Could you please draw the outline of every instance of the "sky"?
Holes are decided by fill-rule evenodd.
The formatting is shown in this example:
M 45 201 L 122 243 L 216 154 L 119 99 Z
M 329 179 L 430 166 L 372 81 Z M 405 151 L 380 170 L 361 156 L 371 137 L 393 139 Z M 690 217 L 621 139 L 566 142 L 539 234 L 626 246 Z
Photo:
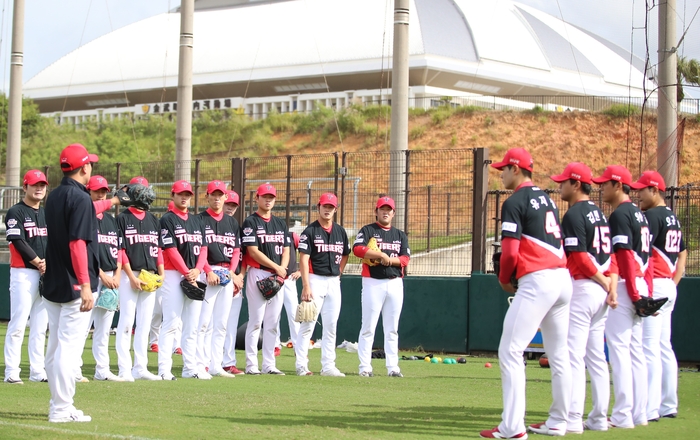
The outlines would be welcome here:
M 180 0 L 26 0 L 23 80 L 26 81 L 65 55 L 93 39 L 129 24 L 170 10 L 179 6 Z M 651 9 L 648 18 L 649 51 L 652 63 L 656 63 L 657 30 L 658 0 L 520 0 L 519 2 L 533 7 L 597 34 L 626 49 L 631 50 L 643 59 L 646 51 L 645 22 L 647 3 Z M 687 27 L 688 32 L 679 50 L 680 54 L 690 58 L 700 59 L 700 14 L 691 22 L 692 17 L 700 7 L 700 0 L 676 0 L 678 39 Z M 3 67 L 0 77 L 1 91 L 6 91 L 9 80 L 9 57 L 11 45 L 12 11 L 14 0 L 0 0 L 0 61 Z

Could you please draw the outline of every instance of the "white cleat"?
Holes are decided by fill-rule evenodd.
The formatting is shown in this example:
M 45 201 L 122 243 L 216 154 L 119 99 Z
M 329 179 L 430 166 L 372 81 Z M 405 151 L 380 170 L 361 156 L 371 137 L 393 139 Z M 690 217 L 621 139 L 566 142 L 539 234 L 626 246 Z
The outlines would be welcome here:
M 137 380 L 143 380 L 156 381 L 161 380 L 163 379 L 159 376 L 154 374 L 146 370 L 147 371 L 140 372 L 133 374 L 133 378 Z
M 345 374 L 341 372 L 336 368 L 332 368 L 327 370 L 322 370 L 320 374 L 321 376 L 336 377 L 345 377 Z
M 229 378 L 234 378 L 237 376 L 235 375 L 230 373 L 222 370 L 220 371 L 211 373 L 211 376 Z
M 96 374 L 94 377 L 95 380 L 102 381 L 121 382 L 125 382 L 127 381 L 123 378 L 118 376 L 110 372 L 108 374 L 103 377 L 101 377 Z
M 62 423 L 83 422 L 91 422 L 91 416 L 85 415 L 82 411 L 78 410 L 65 417 L 49 418 L 49 423 Z

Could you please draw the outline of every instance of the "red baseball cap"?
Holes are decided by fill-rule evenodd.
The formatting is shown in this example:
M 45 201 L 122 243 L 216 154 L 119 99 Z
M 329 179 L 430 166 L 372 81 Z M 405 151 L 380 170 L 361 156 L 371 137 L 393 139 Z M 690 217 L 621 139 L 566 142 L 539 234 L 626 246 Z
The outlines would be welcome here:
M 76 143 L 68 146 L 63 149 L 60 155 L 60 164 L 62 171 L 72 171 L 82 166 L 87 163 L 94 163 L 98 162 L 98 156 L 94 154 L 89 154 L 86 148 L 81 144 Z
M 145 177 L 139 176 L 132 178 L 129 183 L 132 184 L 140 184 L 145 186 L 149 186 L 149 182 L 148 181 Z
M 268 183 L 267 183 L 260 185 L 257 190 L 257 195 L 260 196 L 268 195 L 272 195 L 276 198 L 276 191 L 275 187 Z
M 577 180 L 583 183 L 590 184 L 592 183 L 592 172 L 589 167 L 582 163 L 576 162 L 572 162 L 567 165 L 562 174 L 558 175 L 554 175 L 550 176 L 553 181 L 560 183 L 572 179 Z
M 223 193 L 223 194 L 227 194 L 227 189 L 225 183 L 219 180 L 215 180 L 210 182 L 207 186 L 207 194 L 211 194 L 215 191 L 219 191 Z
M 632 189 L 638 190 L 643 189 L 649 187 L 655 187 L 662 191 L 666 191 L 665 182 L 662 176 L 656 171 L 650 170 L 643 172 L 638 181 L 630 185 Z
M 325 193 L 320 196 L 320 197 L 318 205 L 324 205 L 328 204 L 331 205 L 336 208 L 338 207 L 338 202 L 337 197 L 335 194 L 331 193 Z
M 237 205 L 239 205 L 239 196 L 235 191 L 229 190 L 227 192 L 228 197 L 225 202 L 226 203 L 233 203 Z
M 376 205 L 376 209 L 378 209 L 385 205 L 390 207 L 393 210 L 395 210 L 395 204 L 393 199 L 385 196 L 386 197 L 380 197 L 377 202 Z
M 601 184 L 610 181 L 617 181 L 627 185 L 632 185 L 632 178 L 631 174 L 624 166 L 618 165 L 612 165 L 607 167 L 606 167 L 603 173 L 600 177 L 594 178 L 593 177 L 592 181 L 597 184 Z
M 191 184 L 187 181 L 185 180 L 180 180 L 173 183 L 171 190 L 172 193 L 179 194 L 184 192 L 188 192 L 192 194 L 194 194 Z
M 109 190 L 107 179 L 100 175 L 96 175 L 91 177 L 86 188 L 89 190 L 96 191 L 100 189 L 105 189 Z
M 523 148 L 512 148 L 507 151 L 504 159 L 500 162 L 491 164 L 492 167 L 500 170 L 509 165 L 516 165 L 521 168 L 533 172 L 533 160 L 530 154 Z
M 48 181 L 44 173 L 38 170 L 28 170 L 25 174 L 23 181 L 23 185 L 35 185 L 38 183 L 42 182 L 48 185 Z

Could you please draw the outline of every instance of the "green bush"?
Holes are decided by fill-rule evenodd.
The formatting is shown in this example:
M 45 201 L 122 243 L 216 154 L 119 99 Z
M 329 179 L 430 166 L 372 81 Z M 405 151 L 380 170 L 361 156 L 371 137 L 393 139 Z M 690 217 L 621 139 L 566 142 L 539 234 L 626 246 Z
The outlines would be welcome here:
M 640 111 L 639 107 L 627 104 L 612 104 L 611 106 L 602 111 L 602 113 L 608 116 L 616 118 L 625 118 L 630 116 L 639 115 Z
M 409 133 L 409 137 L 411 140 L 415 140 L 419 139 L 424 136 L 426 130 L 425 126 L 421 125 L 417 125 L 411 129 Z

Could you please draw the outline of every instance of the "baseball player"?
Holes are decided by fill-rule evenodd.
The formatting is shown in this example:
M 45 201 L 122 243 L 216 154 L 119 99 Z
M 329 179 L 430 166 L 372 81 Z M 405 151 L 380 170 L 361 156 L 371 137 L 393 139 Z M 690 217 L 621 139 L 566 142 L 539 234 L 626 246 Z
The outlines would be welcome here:
M 85 188 L 91 176 L 92 164 L 98 161 L 98 156 L 88 153 L 83 145 L 73 144 L 68 146 L 61 152 L 60 163 L 64 176 L 60 185 L 49 194 L 46 204 L 46 214 L 48 237 L 46 252 L 46 267 L 42 293 L 49 319 L 49 338 L 46 354 L 46 369 L 51 398 L 49 404 L 49 422 L 59 423 L 70 422 L 89 422 L 92 418 L 74 407 L 75 373 L 78 368 L 85 329 L 89 322 L 93 305 L 93 292 L 97 291 L 99 266 L 97 235 L 97 214 L 107 210 L 121 201 L 117 197 L 93 203 Z
M 289 231 L 286 238 L 290 249 L 290 260 L 289 260 L 287 281 L 283 285 L 279 293 L 283 295 L 283 300 L 284 308 L 287 314 L 290 335 L 290 339 L 293 345 L 297 345 L 297 336 L 299 331 L 300 325 L 295 319 L 296 311 L 299 303 L 296 282 L 300 277 L 299 265 L 297 261 L 297 252 L 299 241 L 299 235 Z M 280 337 L 280 324 L 278 323 L 276 344 L 275 345 L 275 356 L 279 356 L 281 344 Z
M 117 222 L 111 214 L 104 212 L 97 214 L 97 222 L 98 226 L 97 237 L 100 266 L 99 271 L 99 279 L 97 291 L 93 292 L 93 298 L 96 305 L 103 286 L 110 289 L 118 289 L 120 284 L 121 261 L 119 257 L 119 242 Z M 90 320 L 85 330 L 85 337 L 83 341 L 83 346 L 91 328 L 94 324 L 92 352 L 96 363 L 94 379 L 99 380 L 121 382 L 126 380 L 110 372 L 110 362 L 108 350 L 110 331 L 115 311 L 111 311 L 98 307 L 93 307 Z M 91 177 L 86 187 L 89 192 L 92 202 L 106 200 L 109 189 L 107 180 L 103 176 L 96 175 Z M 78 372 L 78 377 L 82 377 L 82 373 Z
M 246 374 L 241 370 L 236 367 L 236 352 L 235 350 L 239 318 L 243 299 L 242 289 L 234 290 L 234 295 L 232 299 L 231 306 L 226 327 L 226 333 L 223 350 L 223 358 L 222 362 L 224 371 L 237 375 Z M 233 217 L 239 206 L 239 195 L 234 191 L 228 191 L 228 196 L 224 204 L 224 213 L 232 218 L 240 233 L 240 227 L 236 219 Z M 242 281 L 245 276 L 245 271 L 241 260 L 236 266 L 235 275 Z M 241 247 L 240 261 L 243 257 L 243 250 Z
M 398 325 L 403 303 L 403 278 L 410 259 L 410 250 L 406 234 L 391 224 L 395 214 L 394 200 L 389 197 L 379 197 L 375 207 L 376 222 L 363 227 L 357 235 L 353 245 L 353 252 L 357 257 L 381 261 L 377 266 L 362 265 L 362 324 L 358 341 L 359 373 L 361 377 L 373 377 L 371 354 L 377 322 L 381 312 L 384 331 L 384 350 L 386 354 L 386 366 L 389 377 L 403 377 L 398 364 Z M 375 238 L 380 251 L 371 250 L 366 246 L 371 238 Z
M 567 427 L 567 419 L 571 397 L 571 372 L 567 342 L 569 307 L 572 291 L 571 279 L 567 269 L 558 209 L 550 197 L 532 183 L 533 159 L 524 148 L 509 149 L 502 161 L 491 165 L 500 171 L 504 187 L 515 192 L 502 204 L 502 251 L 499 281 L 504 291 L 516 294 L 505 316 L 499 348 L 499 360 L 501 371 L 504 407 L 499 427 L 479 433 L 483 438 L 524 438 L 526 434 L 524 422 L 525 410 L 525 371 L 523 367 L 523 352 L 540 328 L 551 368 L 553 401 L 546 422 L 528 426 L 531 432 L 549 435 L 565 435 Z M 510 280 L 513 274 L 518 280 L 517 293 Z
M 149 330 L 157 293 L 140 290 L 143 283 L 138 277 L 142 271 L 164 274 L 163 259 L 161 254 L 160 227 L 159 221 L 151 213 L 135 207 L 130 207 L 117 216 L 123 269 L 119 291 L 120 311 L 116 337 L 116 349 L 118 357 L 119 376 L 130 383 L 136 379 L 147 380 L 162 380 L 159 376 L 152 373 L 147 369 L 148 358 L 147 354 Z M 143 177 L 139 176 L 131 179 L 130 184 L 138 183 L 148 186 L 149 182 Z M 136 322 L 133 341 L 134 361 L 133 366 L 130 351 L 132 340 L 132 329 Z
M 261 375 L 258 367 L 257 346 L 262 325 L 264 329 L 262 347 L 263 357 L 262 374 L 285 375 L 275 365 L 274 349 L 277 337 L 277 328 L 283 304 L 282 295 L 278 294 L 268 300 L 264 299 L 256 284 L 258 280 L 275 274 L 283 278 L 287 277 L 290 254 L 289 243 L 286 239 L 288 231 L 285 222 L 271 213 L 276 200 L 276 189 L 271 184 L 261 184 L 257 190 L 256 197 L 258 208 L 256 212 L 246 218 L 243 222 L 241 240 L 245 249 L 244 264 L 248 267 L 246 284 L 249 318 L 245 336 L 246 360 L 246 374 Z
M 617 297 L 612 301 L 605 329 L 612 372 L 615 400 L 610 421 L 611 426 L 622 428 L 633 428 L 637 425 L 647 425 L 647 370 L 642 345 L 642 318 L 636 315 L 634 302 L 640 299 L 640 295 L 652 294 L 651 279 L 647 267 L 652 265 L 650 246 L 651 234 L 646 217 L 630 200 L 629 195 L 632 178 L 630 173 L 625 167 L 613 165 L 606 167 L 602 176 L 593 179 L 593 182 L 601 185 L 603 201 L 610 204 L 614 210 L 609 219 L 613 250 L 618 265 L 619 275 Z M 645 280 L 645 271 L 649 277 L 649 284 Z
M 616 268 L 612 268 L 610 229 L 606 217 L 590 199 L 592 172 L 584 163 L 569 163 L 561 175 L 551 176 L 552 180 L 560 184 L 561 199 L 569 203 L 569 207 L 561 222 L 568 268 L 572 278 L 573 290 L 570 306 L 568 343 L 572 374 L 572 391 L 567 433 L 581 433 L 584 429 L 583 414 L 586 391 L 586 369 L 590 374 L 593 406 L 586 422 L 586 429 L 604 431 L 608 429 L 607 412 L 610 393 L 610 382 L 608 366 L 604 351 L 604 332 L 608 309 L 606 302 L 610 288 L 616 289 L 617 278 Z
M 30 366 L 30 381 L 46 383 L 47 379 L 44 362 L 44 349 L 48 319 L 47 313 L 39 291 L 40 278 L 46 270 L 45 254 L 47 239 L 47 232 L 44 209 L 40 204 L 45 196 L 48 183 L 44 174 L 38 170 L 29 170 L 25 175 L 23 181 L 24 199 L 9 209 L 5 217 L 6 235 L 10 251 L 10 298 L 11 312 L 6 334 L 4 351 L 5 367 L 5 382 L 12 384 L 23 384 L 20 375 L 21 350 L 28 319 L 31 315 L 31 323 L 28 347 Z
M 239 226 L 233 217 L 224 214 L 223 206 L 227 196 L 226 186 L 222 181 L 214 180 L 207 185 L 207 200 L 210 207 L 199 215 L 204 228 L 204 234 L 208 249 L 207 256 L 208 260 L 204 267 L 208 286 L 199 319 L 197 345 L 197 359 L 200 371 L 208 369 L 209 375 L 234 378 L 236 376 L 222 369 L 222 360 L 228 319 L 234 294 L 243 287 L 243 279 L 235 274 L 240 258 L 240 247 Z M 231 280 L 224 286 L 220 285 L 221 281 L 215 270 L 227 272 Z
M 198 369 L 196 355 L 197 329 L 203 301 L 195 301 L 185 296 L 180 285 L 183 278 L 194 285 L 202 272 L 207 261 L 208 249 L 203 240 L 203 227 L 200 216 L 188 214 L 188 206 L 194 192 L 189 182 L 181 180 L 173 184 L 171 191 L 175 209 L 166 213 L 160 220 L 164 258 L 165 275 L 162 290 L 162 307 L 163 319 L 158 356 L 159 374 L 164 380 L 176 380 L 171 372 L 173 347 L 179 322 L 182 321 L 182 334 L 181 339 L 183 363 L 182 378 L 208 379 L 212 377 L 208 372 Z
M 323 193 L 317 205 L 318 219 L 307 227 L 299 237 L 300 268 L 303 287 L 301 301 L 314 301 L 323 321 L 323 331 L 321 347 L 321 376 L 345 377 L 335 365 L 336 353 L 336 329 L 341 307 L 340 277 L 346 265 L 350 251 L 349 242 L 345 229 L 332 221 L 338 206 L 336 194 Z M 300 325 L 298 339 L 294 342 L 297 375 L 302 376 L 312 375 L 308 368 L 308 353 L 309 341 L 316 324 L 315 322 L 305 322 Z
M 686 250 L 679 221 L 675 215 L 665 204 L 664 198 L 665 184 L 662 176 L 657 171 L 645 171 L 631 187 L 638 190 L 640 205 L 648 222 L 652 239 L 651 256 L 653 263 L 653 297 L 658 298 L 665 297 L 669 299 L 660 310 L 658 316 L 643 319 L 643 345 L 648 371 L 648 391 L 647 420 L 656 422 L 660 417 L 675 418 L 677 414 L 678 403 L 677 392 L 678 368 L 676 357 L 671 344 L 671 317 L 677 294 L 676 286 L 683 274 L 685 267 Z

